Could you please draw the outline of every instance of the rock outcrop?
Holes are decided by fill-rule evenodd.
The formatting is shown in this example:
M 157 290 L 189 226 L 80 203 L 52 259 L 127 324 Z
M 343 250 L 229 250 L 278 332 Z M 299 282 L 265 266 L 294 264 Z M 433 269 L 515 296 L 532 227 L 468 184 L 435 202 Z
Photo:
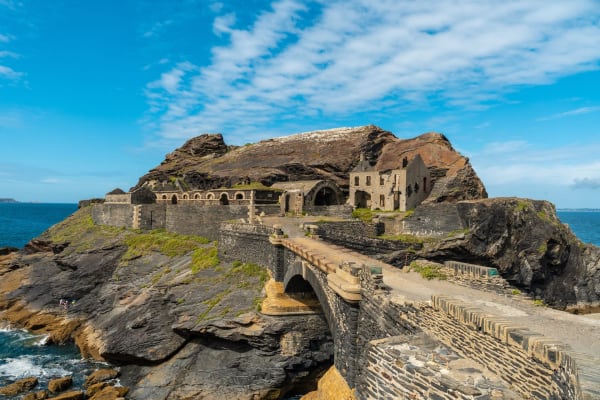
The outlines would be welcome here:
M 149 186 L 154 188 L 197 189 L 211 189 L 258 181 L 267 186 L 280 181 L 326 179 L 334 180 L 340 187 L 347 189 L 349 173 L 356 165 L 362 156 L 381 169 L 400 168 L 404 157 L 411 159 L 419 153 L 432 173 L 433 191 L 430 201 L 450 201 L 485 198 L 487 194 L 483 185 L 466 158 L 454 150 L 448 140 L 442 134 L 430 133 L 406 140 L 396 138 L 392 133 L 371 125 L 354 128 L 342 128 L 304 133 L 267 140 L 239 147 L 226 146 L 221 134 L 205 134 L 189 140 L 180 148 L 169 154 L 162 163 L 141 178 L 135 188 Z
M 572 309 L 600 306 L 600 247 L 582 243 L 558 218 L 554 207 L 550 202 L 515 198 L 494 198 L 490 199 L 458 202 L 454 204 L 426 204 L 417 208 L 414 213 L 405 219 L 406 233 L 414 233 L 427 236 L 432 234 L 443 235 L 437 240 L 424 242 L 422 249 L 415 252 L 410 257 L 420 257 L 441 262 L 452 260 L 468 262 L 497 268 L 501 275 L 514 285 L 534 295 L 553 307 Z M 388 254 L 388 261 L 400 265 L 406 261 L 406 253 Z
M 162 232 L 144 233 L 93 225 L 89 208 L 84 208 L 50 230 L 23 251 L 0 263 L 0 318 L 38 333 L 49 334 L 48 343 L 61 343 L 74 340 L 84 355 L 121 365 L 121 382 L 132 389 L 127 397 L 135 399 L 160 398 L 200 398 L 222 398 L 243 399 L 277 397 L 312 382 L 312 374 L 331 366 L 333 350 L 331 337 L 323 315 L 303 316 L 283 320 L 259 315 L 255 310 L 262 297 L 261 291 L 267 274 L 265 269 L 255 265 L 219 262 L 214 244 L 196 237 L 183 236 Z M 89 378 L 89 386 L 115 375 L 100 372 Z M 115 394 L 116 390 L 99 388 L 96 397 L 103 391 Z M 59 299 L 68 300 L 68 306 L 59 306 Z M 286 340 L 291 334 L 295 340 Z

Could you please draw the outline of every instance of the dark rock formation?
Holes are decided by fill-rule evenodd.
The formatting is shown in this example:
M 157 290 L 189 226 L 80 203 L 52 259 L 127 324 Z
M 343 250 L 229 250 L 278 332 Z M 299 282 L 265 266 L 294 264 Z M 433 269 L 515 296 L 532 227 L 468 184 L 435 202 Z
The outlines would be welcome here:
M 465 201 L 452 204 L 429 204 L 418 207 L 412 215 L 406 219 L 405 226 L 410 227 L 408 233 L 445 235 L 437 240 L 423 243 L 423 248 L 409 256 L 426 258 L 435 261 L 458 260 L 497 268 L 502 276 L 513 284 L 543 299 L 547 304 L 559 308 L 574 308 L 579 305 L 592 305 L 600 303 L 600 248 L 582 243 L 557 217 L 554 206 L 550 202 L 513 198 L 497 198 L 474 201 Z M 406 261 L 407 256 L 403 251 L 393 254 L 389 254 L 387 260 L 400 266 Z
M 332 339 L 322 315 L 281 319 L 261 316 L 255 312 L 257 300 L 261 299 L 263 269 L 256 267 L 243 268 L 238 264 L 220 263 L 213 267 L 192 267 L 198 261 L 188 249 L 177 255 L 166 255 L 155 249 L 128 254 L 137 233 L 106 227 L 90 226 L 90 209 L 82 209 L 44 234 L 29 252 L 13 253 L 15 258 L 0 264 L 0 307 L 2 318 L 36 332 L 49 334 L 49 344 L 75 340 L 83 355 L 121 365 L 121 382 L 133 389 L 128 396 L 135 399 L 161 398 L 204 398 L 262 398 L 271 392 L 275 397 L 304 386 L 313 372 L 325 369 L 332 363 Z M 212 243 L 193 246 L 207 256 L 216 250 Z M 59 306 L 59 299 L 69 299 L 68 311 Z M 54 251 L 56 242 L 69 244 L 59 252 Z M 186 237 L 173 237 L 174 242 L 181 246 Z M 154 238 L 142 236 L 136 240 L 153 242 Z M 90 376 L 90 385 L 103 379 L 96 379 Z
M 56 393 L 64 391 L 71 387 L 73 384 L 73 380 L 71 376 L 67 376 L 65 377 L 53 379 L 48 382 L 48 390 L 52 393 Z
M 485 189 L 466 158 L 457 153 L 443 135 L 431 133 L 408 140 L 398 139 L 391 133 L 373 125 L 354 128 L 343 128 L 306 133 L 271 139 L 236 148 L 226 146 L 220 134 L 202 135 L 189 140 L 179 149 L 168 155 L 162 163 L 140 179 L 135 188 L 146 186 L 176 189 L 210 189 L 251 182 L 259 182 L 268 185 L 281 181 L 328 179 L 334 180 L 341 188 L 348 188 L 349 173 L 356 165 L 362 155 L 380 169 L 400 168 L 403 157 L 412 158 L 419 153 L 431 172 L 434 187 L 430 201 L 452 201 L 488 197 Z
M 24 378 L 17 381 L 4 387 L 0 387 L 0 396 L 15 396 L 22 393 L 30 390 L 38 384 L 38 379 L 34 377 L 30 377 L 28 378 Z

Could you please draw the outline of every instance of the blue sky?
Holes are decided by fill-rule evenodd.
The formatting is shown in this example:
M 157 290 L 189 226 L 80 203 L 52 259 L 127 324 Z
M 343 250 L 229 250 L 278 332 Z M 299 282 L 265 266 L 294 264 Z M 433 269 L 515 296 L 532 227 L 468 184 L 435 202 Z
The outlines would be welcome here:
M 345 126 L 378 125 L 404 139 L 430 131 L 444 132 L 457 150 L 468 157 L 492 196 L 515 196 L 550 200 L 559 207 L 600 207 L 600 0 L 537 1 L 480 1 L 326 0 L 318 1 L 198 0 L 162 1 L 122 0 L 84 1 L 0 0 L 0 197 L 12 197 L 22 201 L 74 202 L 82 198 L 99 197 L 116 187 L 127 189 L 186 139 L 207 132 L 222 132 L 228 144 L 240 144 L 299 132 Z

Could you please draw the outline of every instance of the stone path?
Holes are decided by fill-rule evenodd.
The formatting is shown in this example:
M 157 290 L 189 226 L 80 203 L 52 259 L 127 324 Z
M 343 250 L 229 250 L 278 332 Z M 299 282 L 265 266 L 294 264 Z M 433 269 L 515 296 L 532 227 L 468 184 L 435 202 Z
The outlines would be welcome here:
M 600 388 L 600 318 L 596 315 L 575 315 L 542 306 L 537 306 L 530 300 L 520 296 L 504 296 L 491 292 L 481 291 L 444 281 L 435 280 L 429 281 L 414 272 L 407 273 L 400 269 L 342 247 L 304 237 L 299 225 L 302 221 L 297 219 L 282 218 L 278 221 L 293 242 L 314 254 L 338 264 L 344 261 L 382 267 L 384 283 L 390 287 L 392 296 L 413 301 L 428 302 L 433 295 L 440 295 L 456 299 L 479 309 L 488 314 L 509 320 L 515 324 L 567 345 L 581 370 L 580 379 L 588 385 Z

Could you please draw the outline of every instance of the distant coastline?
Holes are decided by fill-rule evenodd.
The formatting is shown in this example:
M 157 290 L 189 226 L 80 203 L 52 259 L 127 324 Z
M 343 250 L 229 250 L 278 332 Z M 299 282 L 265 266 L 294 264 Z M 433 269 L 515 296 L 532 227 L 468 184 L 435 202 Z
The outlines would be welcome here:
M 596 208 L 559 208 L 558 207 L 557 212 L 600 212 L 600 209 Z
M 0 198 L 0 203 L 20 203 L 14 199 L 10 198 Z

